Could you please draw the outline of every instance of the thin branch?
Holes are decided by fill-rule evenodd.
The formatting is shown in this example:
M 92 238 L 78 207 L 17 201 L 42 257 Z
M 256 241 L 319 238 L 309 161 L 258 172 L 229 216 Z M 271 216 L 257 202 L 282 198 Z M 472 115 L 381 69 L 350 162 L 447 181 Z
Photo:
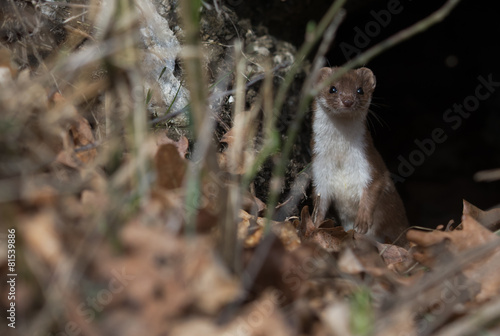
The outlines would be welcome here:
M 189 105 L 179 110 L 175 111 L 149 121 L 149 125 L 153 125 L 161 122 L 169 120 L 185 112 L 189 109 Z M 211 102 L 229 95 L 236 93 L 236 89 L 231 89 L 233 90 L 228 90 L 223 92 L 217 93 L 212 93 L 209 99 Z M 245 89 L 247 89 L 253 85 L 261 81 L 265 78 L 266 74 L 262 73 L 263 74 L 256 75 L 245 84 Z M 286 63 L 279 64 L 272 69 L 273 73 L 277 71 L 290 65 L 289 63 L 285 62 Z
M 439 336 L 469 335 L 477 335 L 479 330 L 488 330 L 488 326 L 490 326 L 492 322 L 497 324 L 500 317 L 500 298 L 496 297 L 481 307 L 475 308 L 472 314 L 467 314 L 445 326 L 434 335 Z
M 376 56 L 402 42 L 426 30 L 437 23 L 443 20 L 460 1 L 461 0 L 448 0 L 442 7 L 427 17 L 407 28 L 402 30 L 364 52 L 352 60 L 346 63 L 342 68 L 337 71 L 315 89 L 311 91 L 311 96 L 316 96 L 321 90 L 330 85 L 330 84 L 349 70 L 357 66 L 363 65 Z
M 74 153 L 78 153 L 88 151 L 92 149 L 94 149 L 98 147 L 103 143 L 99 141 L 96 141 L 94 142 L 84 146 L 78 147 L 74 149 Z
M 500 180 L 500 169 L 494 169 L 490 170 L 486 170 L 480 171 L 474 174 L 474 180 L 480 182 L 490 182 L 498 180 Z
M 245 89 L 247 89 L 251 86 L 264 79 L 266 75 L 265 73 L 261 73 L 261 74 L 256 75 L 245 84 Z M 236 93 L 236 89 L 231 89 L 233 90 L 229 90 L 216 94 L 215 93 L 210 96 L 210 100 L 215 100 L 223 97 L 229 95 L 234 94 Z M 289 67 L 290 63 L 286 62 L 285 63 L 279 64 L 272 69 L 273 74 L 274 73 L 283 68 Z
M 296 74 L 300 68 L 300 66 L 305 58 L 311 51 L 318 41 L 322 38 L 323 34 L 342 8 L 346 0 L 338 0 L 333 3 L 316 28 L 313 33 L 310 34 L 303 45 L 298 52 L 296 56 L 296 61 L 288 73 L 283 83 L 281 84 L 276 97 L 274 108 L 274 114 L 277 116 L 281 110 L 289 88 L 293 82 Z

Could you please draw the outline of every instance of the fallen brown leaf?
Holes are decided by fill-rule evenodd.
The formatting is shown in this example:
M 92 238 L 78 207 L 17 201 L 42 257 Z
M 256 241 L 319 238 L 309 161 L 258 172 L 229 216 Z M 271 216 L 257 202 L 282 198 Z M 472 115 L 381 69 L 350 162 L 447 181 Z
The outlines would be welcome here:
M 319 278 L 328 277 L 337 273 L 337 269 L 331 266 L 334 264 L 331 255 L 323 249 L 315 244 L 303 244 L 292 251 L 287 251 L 280 240 L 272 232 L 259 243 L 270 246 L 265 255 L 260 255 L 261 251 L 261 245 L 246 250 L 244 256 L 246 266 L 256 258 L 263 260 L 262 265 L 255 275 L 255 280 L 251 287 L 250 291 L 253 295 L 261 293 L 267 288 L 271 287 L 277 289 L 280 294 L 280 304 L 286 305 L 300 298 L 304 293 L 313 289 L 312 281 Z
M 92 130 L 88 121 L 84 117 L 79 116 L 76 121 L 76 124 L 73 124 L 70 128 L 70 132 L 73 142 L 75 150 L 76 149 L 91 145 L 95 142 Z M 86 164 L 93 162 L 97 154 L 97 150 L 94 148 L 90 148 L 90 149 L 75 153 L 80 161 Z
M 260 242 L 263 236 L 265 223 L 265 218 L 259 217 L 256 218 L 243 210 L 240 210 L 239 215 L 241 221 L 238 225 L 238 238 L 244 241 L 245 247 L 249 248 L 254 247 Z M 287 250 L 293 250 L 299 246 L 300 246 L 300 240 L 293 225 L 289 221 L 279 222 L 270 221 L 272 231 L 277 235 Z
M 155 163 L 157 175 L 157 185 L 160 187 L 168 190 L 180 188 L 183 183 L 185 174 L 187 167 L 187 163 L 185 159 L 179 155 L 178 147 L 170 143 L 159 145 L 155 158 Z
M 55 226 L 56 218 L 55 214 L 51 211 L 45 211 L 31 217 L 27 217 L 19 228 L 28 249 L 35 255 L 54 269 L 59 264 L 63 262 L 65 255 L 60 237 Z
M 172 144 L 176 146 L 178 150 L 179 154 L 182 158 L 185 158 L 189 145 L 188 139 L 184 136 L 181 136 L 178 141 L 175 141 L 169 138 L 165 132 L 161 132 L 160 134 L 156 136 L 156 142 L 158 146 L 164 145 L 167 144 Z
M 249 193 L 246 193 L 243 198 L 243 201 L 242 208 L 246 211 L 250 213 L 255 213 L 259 215 L 262 215 L 264 210 L 266 209 L 266 204 L 260 200 L 260 199 L 253 195 Z
M 400 271 L 406 270 L 409 267 L 408 262 L 414 262 L 410 254 L 406 249 L 396 245 L 388 244 L 382 244 L 377 242 L 377 247 L 384 261 L 389 269 L 394 269 Z
M 310 215 L 307 206 L 304 206 L 301 212 L 301 221 L 296 221 L 295 223 L 299 228 L 299 234 L 302 242 L 313 242 L 330 252 L 336 252 L 340 251 L 342 242 L 347 236 L 347 234 L 341 226 L 333 227 L 333 223 L 330 219 L 321 223 L 319 228 L 316 228 Z
M 492 231 L 496 231 L 500 229 L 500 208 L 496 208 L 488 210 L 489 211 L 484 211 L 478 208 L 465 200 L 463 200 L 463 214 L 469 215 L 481 224 L 488 229 Z
M 2 47 L 0 49 L 0 72 L 4 72 L 3 71 L 4 68 L 8 73 L 10 75 L 10 79 L 14 79 L 17 75 L 17 67 L 14 66 L 12 60 L 12 53 L 9 49 Z
M 43 178 L 48 178 L 47 174 L 41 174 L 40 176 L 36 176 L 25 179 L 23 184 L 21 187 L 21 198 L 28 204 L 36 206 L 54 206 L 57 202 L 59 191 L 47 181 Z
M 407 235 L 407 239 L 422 247 L 427 247 L 441 242 L 446 239 L 450 240 L 451 244 L 456 248 L 456 251 L 463 251 L 499 238 L 468 215 L 464 215 L 462 221 L 463 230 L 456 230 L 447 232 L 441 231 L 437 231 L 427 232 L 415 230 L 410 230 Z
M 469 215 L 465 214 L 462 217 L 462 230 L 456 230 L 448 232 L 439 231 L 425 232 L 410 230 L 407 236 L 409 240 L 417 244 L 417 248 L 414 253 L 414 259 L 431 267 L 450 262 L 457 258 L 463 253 L 480 247 L 488 243 L 498 240 L 500 238 L 480 224 Z M 500 248 L 496 248 L 492 253 L 484 257 L 480 260 L 463 266 L 463 274 L 470 279 L 480 284 L 481 288 L 475 299 L 480 302 L 499 294 L 500 292 Z
M 137 221 L 131 221 L 121 231 L 119 237 L 125 252 L 118 256 L 113 256 L 105 253 L 96 266 L 101 277 L 109 281 L 117 279 L 122 282 L 122 291 L 113 297 L 117 304 L 107 307 L 106 313 L 114 315 L 117 321 L 128 322 L 124 324 L 111 324 L 119 334 L 131 335 L 126 329 L 142 326 L 141 334 L 158 334 L 171 328 L 172 322 L 189 310 L 198 312 L 204 315 L 213 315 L 237 296 L 240 290 L 238 282 L 221 264 L 214 253 L 215 249 L 209 238 L 202 237 L 185 240 L 160 227 L 142 225 Z M 139 311 L 132 307 L 140 307 Z M 134 321 L 138 323 L 127 324 Z
M 277 304 L 277 299 L 275 295 L 272 291 L 265 291 L 258 299 L 247 306 L 233 319 L 225 325 L 219 326 L 213 323 L 210 319 L 194 318 L 176 324 L 168 335 L 175 336 L 182 336 L 201 335 L 208 336 L 235 335 L 258 336 L 264 335 L 283 336 L 293 335 L 293 332 L 289 323 Z

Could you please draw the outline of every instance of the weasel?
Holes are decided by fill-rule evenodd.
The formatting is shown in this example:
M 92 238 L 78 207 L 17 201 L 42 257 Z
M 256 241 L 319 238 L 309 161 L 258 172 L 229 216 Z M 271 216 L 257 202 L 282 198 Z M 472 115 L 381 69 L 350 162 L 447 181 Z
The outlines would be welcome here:
M 405 209 L 383 160 L 374 146 L 370 133 L 366 125 L 366 118 L 376 82 L 375 76 L 370 69 L 364 67 L 354 70 L 350 70 L 340 78 L 320 92 L 313 102 L 313 156 L 312 167 L 313 183 L 316 199 L 313 221 L 317 227 L 324 219 L 332 205 L 339 221 L 346 231 L 354 228 L 357 232 L 370 235 L 380 242 L 394 242 L 408 226 Z M 340 68 L 321 68 L 318 81 L 322 81 Z M 407 244 L 403 234 L 396 244 L 403 246 Z

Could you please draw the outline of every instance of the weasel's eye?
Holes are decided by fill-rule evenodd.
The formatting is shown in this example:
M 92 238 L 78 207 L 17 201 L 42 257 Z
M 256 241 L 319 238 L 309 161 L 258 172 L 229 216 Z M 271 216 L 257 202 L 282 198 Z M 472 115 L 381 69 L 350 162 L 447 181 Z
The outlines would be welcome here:
M 337 93 L 337 90 L 335 86 L 332 86 L 329 91 L 331 93 Z
M 364 93 L 364 91 L 362 87 L 360 87 L 357 89 L 357 93 L 363 95 Z

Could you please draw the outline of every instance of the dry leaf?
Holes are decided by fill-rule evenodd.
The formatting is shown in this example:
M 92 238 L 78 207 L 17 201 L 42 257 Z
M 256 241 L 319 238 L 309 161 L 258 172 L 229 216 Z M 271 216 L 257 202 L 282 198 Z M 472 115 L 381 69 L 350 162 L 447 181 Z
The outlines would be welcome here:
M 411 229 L 407 236 L 409 240 L 415 242 L 418 247 L 414 254 L 414 259 L 432 266 L 436 264 L 436 261 L 445 262 L 449 262 L 461 254 L 458 253 L 467 251 L 499 239 L 500 238 L 480 224 L 469 215 L 464 214 L 462 218 L 462 230 L 456 230 L 449 232 L 436 231 L 430 232 L 422 232 Z M 463 270 L 463 275 L 482 285 L 480 290 L 475 299 L 481 302 L 500 293 L 500 248 L 496 248 L 492 253 L 473 263 L 467 264 Z
M 178 147 L 173 144 L 164 144 L 159 146 L 155 158 L 155 163 L 157 174 L 157 185 L 160 187 L 168 190 L 180 188 L 183 183 L 185 174 L 187 167 L 187 163 L 185 159 L 179 155 Z
M 265 255 L 261 255 L 260 245 L 255 248 L 245 250 L 245 266 L 254 258 L 258 258 L 263 260 L 262 265 L 255 276 L 255 280 L 250 291 L 251 294 L 261 293 L 267 288 L 271 287 L 277 289 L 281 295 L 280 303 L 286 305 L 301 297 L 304 293 L 311 286 L 310 282 L 312 279 L 324 277 L 336 273 L 336 269 L 332 267 L 332 258 L 325 250 L 314 244 L 304 244 L 300 246 L 292 251 L 287 251 L 279 239 L 273 234 L 268 234 L 261 243 L 265 246 L 269 246 Z
M 350 327 L 350 307 L 348 303 L 340 301 L 329 305 L 321 312 L 320 317 L 322 321 L 329 330 L 332 335 L 343 335 L 347 336 L 352 334 Z
M 464 215 L 462 222 L 463 230 L 456 230 L 448 232 L 438 231 L 427 232 L 415 230 L 410 230 L 407 235 L 407 239 L 422 247 L 427 247 L 441 242 L 446 239 L 448 239 L 458 252 L 466 250 L 486 243 L 498 238 L 497 236 L 474 220 L 470 215 Z
M 338 262 L 339 269 L 344 273 L 349 274 L 358 274 L 364 272 L 366 269 L 352 250 L 351 248 L 347 248 L 342 250 Z
M 397 335 L 414 336 L 419 335 L 418 331 L 421 331 L 418 329 L 419 325 L 415 321 L 415 312 L 407 308 L 409 307 L 404 307 L 389 315 L 386 314 L 378 318 L 375 324 L 375 331 L 374 335 L 379 336 L 393 335 Z
M 12 52 L 8 49 L 0 46 L 0 83 L 8 83 L 12 84 L 13 80 L 17 75 L 17 70 L 12 61 Z M 8 79 L 7 77 L 8 74 Z
M 397 264 L 404 264 L 408 262 L 408 261 L 413 262 L 411 256 L 407 250 L 399 246 L 390 244 L 382 244 L 377 242 L 376 244 L 379 251 L 384 261 L 389 269 L 393 269 Z
M 224 269 L 214 254 L 215 248 L 208 238 L 196 238 L 184 240 L 162 228 L 142 225 L 134 220 L 120 232 L 120 239 L 126 252 L 120 256 L 101 259 L 97 266 L 101 275 L 106 279 L 121 278 L 125 289 L 116 297 L 117 303 L 115 310 L 120 310 L 144 324 L 143 334 L 158 334 L 171 328 L 171 321 L 182 316 L 186 310 L 196 311 L 203 315 L 213 315 L 239 295 L 240 288 L 235 278 Z M 115 331 L 121 334 L 127 334 L 126 325 L 117 325 Z M 130 305 L 141 308 L 129 310 Z
M 105 211 L 109 204 L 109 200 L 107 196 L 103 193 L 90 190 L 83 190 L 81 194 L 81 203 L 93 211 Z
M 266 208 L 266 204 L 260 200 L 260 199 L 253 195 L 249 193 L 246 193 L 243 198 L 243 202 L 242 207 L 246 212 L 256 213 L 260 215 L 264 213 L 263 212 Z
M 494 208 L 487 211 L 483 211 L 465 200 L 463 200 L 463 214 L 469 215 L 481 224 L 488 229 L 492 231 L 496 231 L 500 229 L 500 208 Z
M 223 331 L 220 335 L 237 335 L 243 333 L 249 336 L 271 335 L 276 336 L 289 336 L 294 334 L 285 316 L 279 307 L 281 298 L 275 291 L 266 291 L 258 299 L 247 306 L 239 317 L 233 320 Z
M 46 212 L 41 212 L 32 217 L 26 218 L 20 227 L 20 229 L 27 247 L 32 251 L 34 255 L 38 256 L 49 265 L 54 268 L 61 262 L 61 258 L 65 256 L 61 242 L 61 239 L 57 232 L 55 225 L 56 218 L 53 212 L 45 211 Z
M 54 206 L 56 203 L 59 195 L 59 191 L 54 187 L 47 182 L 47 181 L 43 179 L 48 177 L 44 173 L 41 176 L 26 178 L 22 186 L 21 191 L 21 198 L 28 204 L 36 206 Z
M 81 149 L 84 147 L 92 145 L 95 141 L 89 122 L 84 118 L 80 116 L 76 119 L 76 123 L 70 127 L 70 132 L 73 142 L 75 149 Z M 94 148 L 90 148 L 87 150 L 81 151 L 76 153 L 76 155 L 80 161 L 86 164 L 93 162 L 97 154 L 97 150 Z
M 225 143 L 229 146 L 232 145 L 235 139 L 234 134 L 234 128 L 231 128 L 230 130 L 223 135 L 220 141 L 221 143 Z
M 64 150 L 64 149 L 57 154 L 56 158 L 56 162 L 58 162 L 68 167 L 76 169 L 80 169 L 81 163 L 76 159 L 74 151 L 69 149 Z
M 195 318 L 189 319 L 174 326 L 169 334 L 172 336 L 190 336 L 194 335 L 215 336 L 237 335 L 254 336 L 270 335 L 277 336 L 288 336 L 293 334 L 288 322 L 277 304 L 279 300 L 272 291 L 267 291 L 257 300 L 251 303 L 226 325 L 219 326 L 209 319 Z
M 319 228 L 316 228 L 309 213 L 307 205 L 301 210 L 301 221 L 296 221 L 296 224 L 299 228 L 300 239 L 304 242 L 313 242 L 330 252 L 339 252 L 342 241 L 347 237 L 347 234 L 341 226 L 333 227 L 333 223 L 330 219 L 321 223 Z
M 182 158 L 185 158 L 189 145 L 188 139 L 184 136 L 181 136 L 179 140 L 175 141 L 169 138 L 165 132 L 163 132 L 156 136 L 156 142 L 158 146 L 160 146 L 166 144 L 172 144 L 176 146 L 178 150 L 179 154 Z
M 56 160 L 61 163 L 75 169 L 79 169 L 82 163 L 87 164 L 93 162 L 97 154 L 97 150 L 92 146 L 96 144 L 93 132 L 88 121 L 80 115 L 74 105 L 67 103 L 65 98 L 58 92 L 51 97 L 50 101 L 52 109 L 48 112 L 45 123 L 45 127 L 52 129 L 57 129 L 57 125 L 61 125 L 68 131 L 62 138 L 62 149 L 58 154 Z
M 265 222 L 265 218 L 260 217 L 256 218 L 243 210 L 240 210 L 239 215 L 241 221 L 238 225 L 238 238 L 244 241 L 245 248 L 255 247 L 258 243 L 259 244 L 263 236 Z M 289 221 L 279 222 L 270 221 L 271 229 L 279 238 L 284 245 L 286 249 L 291 251 L 300 246 L 300 240 L 293 225 Z

